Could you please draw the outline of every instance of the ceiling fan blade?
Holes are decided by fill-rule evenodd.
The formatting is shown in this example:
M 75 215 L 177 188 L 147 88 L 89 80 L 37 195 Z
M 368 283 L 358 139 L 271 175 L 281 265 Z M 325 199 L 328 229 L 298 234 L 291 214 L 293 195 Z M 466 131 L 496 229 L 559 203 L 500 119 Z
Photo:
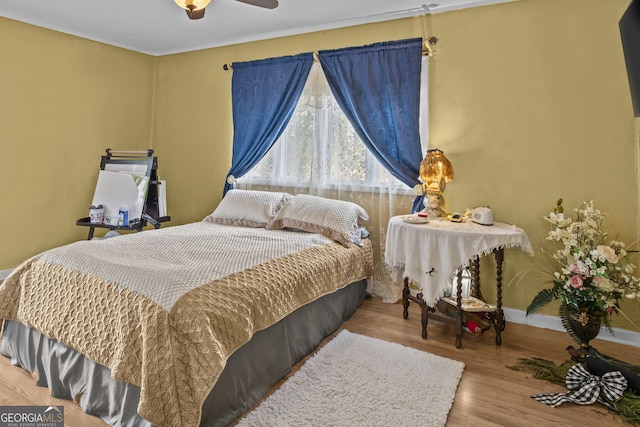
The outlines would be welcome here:
M 278 5 L 278 0 L 235 0 L 237 1 L 248 4 L 252 5 L 269 9 L 274 9 L 279 6 Z

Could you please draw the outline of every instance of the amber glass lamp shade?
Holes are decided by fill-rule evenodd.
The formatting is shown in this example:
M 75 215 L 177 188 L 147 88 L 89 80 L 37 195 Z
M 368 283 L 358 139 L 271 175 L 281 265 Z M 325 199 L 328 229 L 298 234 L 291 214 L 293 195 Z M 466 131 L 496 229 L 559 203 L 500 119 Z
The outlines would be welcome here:
M 454 173 L 453 168 L 450 162 L 441 150 L 437 149 L 430 149 L 421 163 L 420 168 L 420 178 L 425 186 L 425 192 L 433 192 L 442 193 L 444 190 L 447 183 L 452 181 L 454 177 Z

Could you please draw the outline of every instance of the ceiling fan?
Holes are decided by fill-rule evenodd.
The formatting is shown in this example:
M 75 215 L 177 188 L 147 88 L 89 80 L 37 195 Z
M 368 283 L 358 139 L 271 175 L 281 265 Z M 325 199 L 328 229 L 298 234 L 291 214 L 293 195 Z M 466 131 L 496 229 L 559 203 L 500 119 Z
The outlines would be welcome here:
M 174 0 L 176 4 L 185 10 L 189 18 L 193 20 L 204 18 L 205 8 L 212 0 Z M 275 9 L 278 5 L 278 0 L 235 0 L 237 1 L 251 5 L 270 9 Z

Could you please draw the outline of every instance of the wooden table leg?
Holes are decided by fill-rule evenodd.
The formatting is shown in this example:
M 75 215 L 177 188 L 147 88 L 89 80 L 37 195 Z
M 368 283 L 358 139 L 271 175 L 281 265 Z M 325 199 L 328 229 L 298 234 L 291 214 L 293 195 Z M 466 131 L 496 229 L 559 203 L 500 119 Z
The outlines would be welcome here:
M 504 248 L 495 249 L 494 253 L 496 262 L 496 308 L 497 306 L 496 315 L 496 345 L 501 345 L 502 342 L 501 333 L 504 328 L 505 324 L 504 319 L 504 314 L 502 308 L 502 266 L 504 259 Z
M 427 339 L 428 316 L 428 311 L 429 309 L 426 303 L 424 302 L 422 293 L 418 293 L 417 297 L 419 301 L 418 303 L 421 308 L 421 317 L 422 333 L 422 337 L 423 339 Z
M 427 338 L 428 316 L 429 310 L 434 311 L 433 309 L 430 309 L 424 301 L 422 293 L 418 293 L 416 297 L 410 296 L 409 279 L 410 278 L 406 277 L 404 279 L 404 285 L 402 293 L 403 316 L 406 320 L 408 317 L 408 309 L 410 301 L 414 301 L 420 306 L 421 310 L 421 322 L 422 330 L 421 332 L 423 340 Z
M 458 269 L 456 277 L 457 279 L 457 289 L 456 304 L 457 302 L 455 324 L 456 338 L 455 342 L 456 348 L 461 349 L 462 347 L 462 330 L 463 326 L 462 323 L 463 319 L 462 302 L 462 269 Z
M 470 260 L 469 270 L 471 274 L 471 287 L 470 292 L 471 296 L 479 299 L 484 300 L 481 290 L 480 281 L 480 265 L 479 267 L 480 257 L 476 256 Z
M 403 318 L 406 319 L 408 318 L 409 296 L 410 294 L 409 283 L 409 278 L 405 276 L 404 281 L 404 285 L 402 293 L 403 314 Z

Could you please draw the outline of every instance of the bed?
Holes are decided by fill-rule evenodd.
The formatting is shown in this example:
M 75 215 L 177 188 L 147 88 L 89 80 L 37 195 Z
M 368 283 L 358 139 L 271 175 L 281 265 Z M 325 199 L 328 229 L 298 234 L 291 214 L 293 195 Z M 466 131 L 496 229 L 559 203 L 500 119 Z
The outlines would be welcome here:
M 0 286 L 0 318 L 4 319 L 0 352 L 28 371 L 38 373 L 38 384 L 48 386 L 55 396 L 76 400 L 86 412 L 97 415 L 113 426 L 224 426 L 243 413 L 298 362 L 352 314 L 365 296 L 366 282 L 373 270 L 371 245 L 358 228 L 368 218 L 364 209 L 352 203 L 310 196 L 245 190 L 230 190 L 213 213 L 200 222 L 106 239 L 78 242 L 44 252 L 22 263 Z

